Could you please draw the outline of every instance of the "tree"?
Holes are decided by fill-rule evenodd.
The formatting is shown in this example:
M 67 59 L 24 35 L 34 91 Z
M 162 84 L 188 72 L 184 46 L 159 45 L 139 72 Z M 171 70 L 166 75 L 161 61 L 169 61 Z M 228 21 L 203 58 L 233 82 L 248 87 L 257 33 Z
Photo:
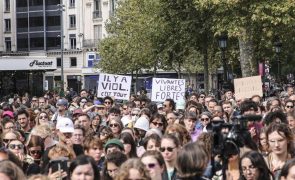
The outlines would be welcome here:
M 280 32 L 294 26 L 295 22 L 294 15 L 295 6 L 293 1 L 289 0 L 284 0 L 280 1 L 276 0 L 272 1 L 265 0 L 259 1 L 243 1 L 231 0 L 227 1 L 221 0 L 195 0 L 196 7 L 201 11 L 215 9 L 213 16 L 215 25 L 211 27 L 215 34 L 219 34 L 224 31 L 228 32 L 229 36 L 237 38 L 239 42 L 240 58 L 240 63 L 243 77 L 251 76 L 257 74 L 257 63 L 261 57 L 260 53 L 264 54 L 263 52 L 255 50 L 263 49 L 271 44 L 270 36 L 276 35 L 274 30 L 280 28 Z M 260 43 L 264 41 L 264 45 Z

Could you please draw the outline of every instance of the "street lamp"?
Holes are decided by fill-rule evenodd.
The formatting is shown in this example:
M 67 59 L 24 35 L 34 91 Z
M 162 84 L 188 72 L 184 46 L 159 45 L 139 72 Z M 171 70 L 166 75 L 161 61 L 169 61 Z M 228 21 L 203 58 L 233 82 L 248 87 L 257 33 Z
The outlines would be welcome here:
M 218 38 L 219 46 L 220 50 L 221 48 L 221 57 L 223 65 L 224 75 L 224 83 L 227 83 L 228 79 L 228 72 L 226 62 L 225 54 L 225 50 L 227 47 L 227 42 L 228 38 L 227 35 L 222 35 Z
M 57 9 L 60 13 L 60 29 L 61 33 L 60 31 L 61 45 L 61 89 L 60 96 L 64 96 L 64 67 L 63 58 L 64 44 L 64 40 L 63 23 L 63 12 L 65 9 L 64 10 L 65 5 L 61 4 L 57 4 L 58 9 Z
M 277 39 L 274 43 L 274 48 L 276 55 L 276 57 L 278 65 L 278 70 L 277 75 L 279 81 L 280 78 L 280 74 L 281 76 L 280 69 L 280 64 L 279 55 L 281 51 L 282 43 L 280 40 L 281 39 Z

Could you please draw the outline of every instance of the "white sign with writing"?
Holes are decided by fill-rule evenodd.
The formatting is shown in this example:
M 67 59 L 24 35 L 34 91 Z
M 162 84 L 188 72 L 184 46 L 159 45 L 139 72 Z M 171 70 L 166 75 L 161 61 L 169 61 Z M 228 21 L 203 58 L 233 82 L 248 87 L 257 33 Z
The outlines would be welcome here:
M 0 70 L 53 70 L 57 68 L 56 58 L 47 57 L 31 56 L 26 56 L 24 57 L 12 57 L 14 58 L 8 57 L 0 57 Z
M 99 97 L 104 97 L 108 96 L 116 98 L 114 99 L 128 100 L 130 95 L 131 87 L 131 76 L 124 76 L 120 75 L 106 74 L 100 73 L 99 77 L 97 95 Z
M 152 101 L 164 102 L 167 99 L 172 99 L 176 102 L 181 101 L 183 101 L 185 97 L 185 79 L 176 79 L 158 78 L 153 78 L 152 87 Z
M 250 98 L 254 95 L 258 95 L 262 97 L 263 93 L 262 87 L 262 83 L 261 76 L 254 76 L 252 77 L 248 77 L 244 78 L 234 79 L 235 97 L 237 99 L 246 98 Z

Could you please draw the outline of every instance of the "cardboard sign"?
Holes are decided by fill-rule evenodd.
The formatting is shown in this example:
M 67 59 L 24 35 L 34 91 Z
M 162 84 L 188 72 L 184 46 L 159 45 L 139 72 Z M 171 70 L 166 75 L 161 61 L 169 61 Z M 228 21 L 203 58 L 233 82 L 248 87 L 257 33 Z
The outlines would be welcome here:
M 235 95 L 236 99 L 246 98 L 250 98 L 254 95 L 258 95 L 262 97 L 263 96 L 262 83 L 261 76 L 254 76 L 252 77 L 248 77 L 244 78 L 234 79 L 234 81 Z
M 131 87 L 131 76 L 126 76 L 109 74 L 105 74 L 101 73 L 99 77 L 97 95 L 99 97 L 104 97 L 108 96 L 116 98 L 114 99 L 128 100 L 130 95 Z
M 164 102 L 167 99 L 172 99 L 176 102 L 181 101 L 185 98 L 185 79 L 177 79 L 157 78 L 153 78 L 152 87 L 152 101 Z

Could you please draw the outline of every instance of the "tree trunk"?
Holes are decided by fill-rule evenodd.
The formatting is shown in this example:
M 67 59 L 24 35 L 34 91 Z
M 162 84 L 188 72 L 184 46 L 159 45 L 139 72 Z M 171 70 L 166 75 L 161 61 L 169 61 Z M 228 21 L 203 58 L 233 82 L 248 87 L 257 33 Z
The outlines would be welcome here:
M 205 93 L 208 94 L 209 90 L 209 81 L 208 76 L 209 78 L 209 73 L 208 58 L 208 52 L 206 46 L 204 49 L 203 59 L 204 67 L 204 85 Z
M 244 29 L 241 36 L 239 38 L 240 59 L 241 70 L 242 72 L 242 77 L 247 77 L 255 75 L 257 75 L 257 70 L 256 63 L 254 57 L 254 51 L 252 38 L 250 33 L 245 29 Z

